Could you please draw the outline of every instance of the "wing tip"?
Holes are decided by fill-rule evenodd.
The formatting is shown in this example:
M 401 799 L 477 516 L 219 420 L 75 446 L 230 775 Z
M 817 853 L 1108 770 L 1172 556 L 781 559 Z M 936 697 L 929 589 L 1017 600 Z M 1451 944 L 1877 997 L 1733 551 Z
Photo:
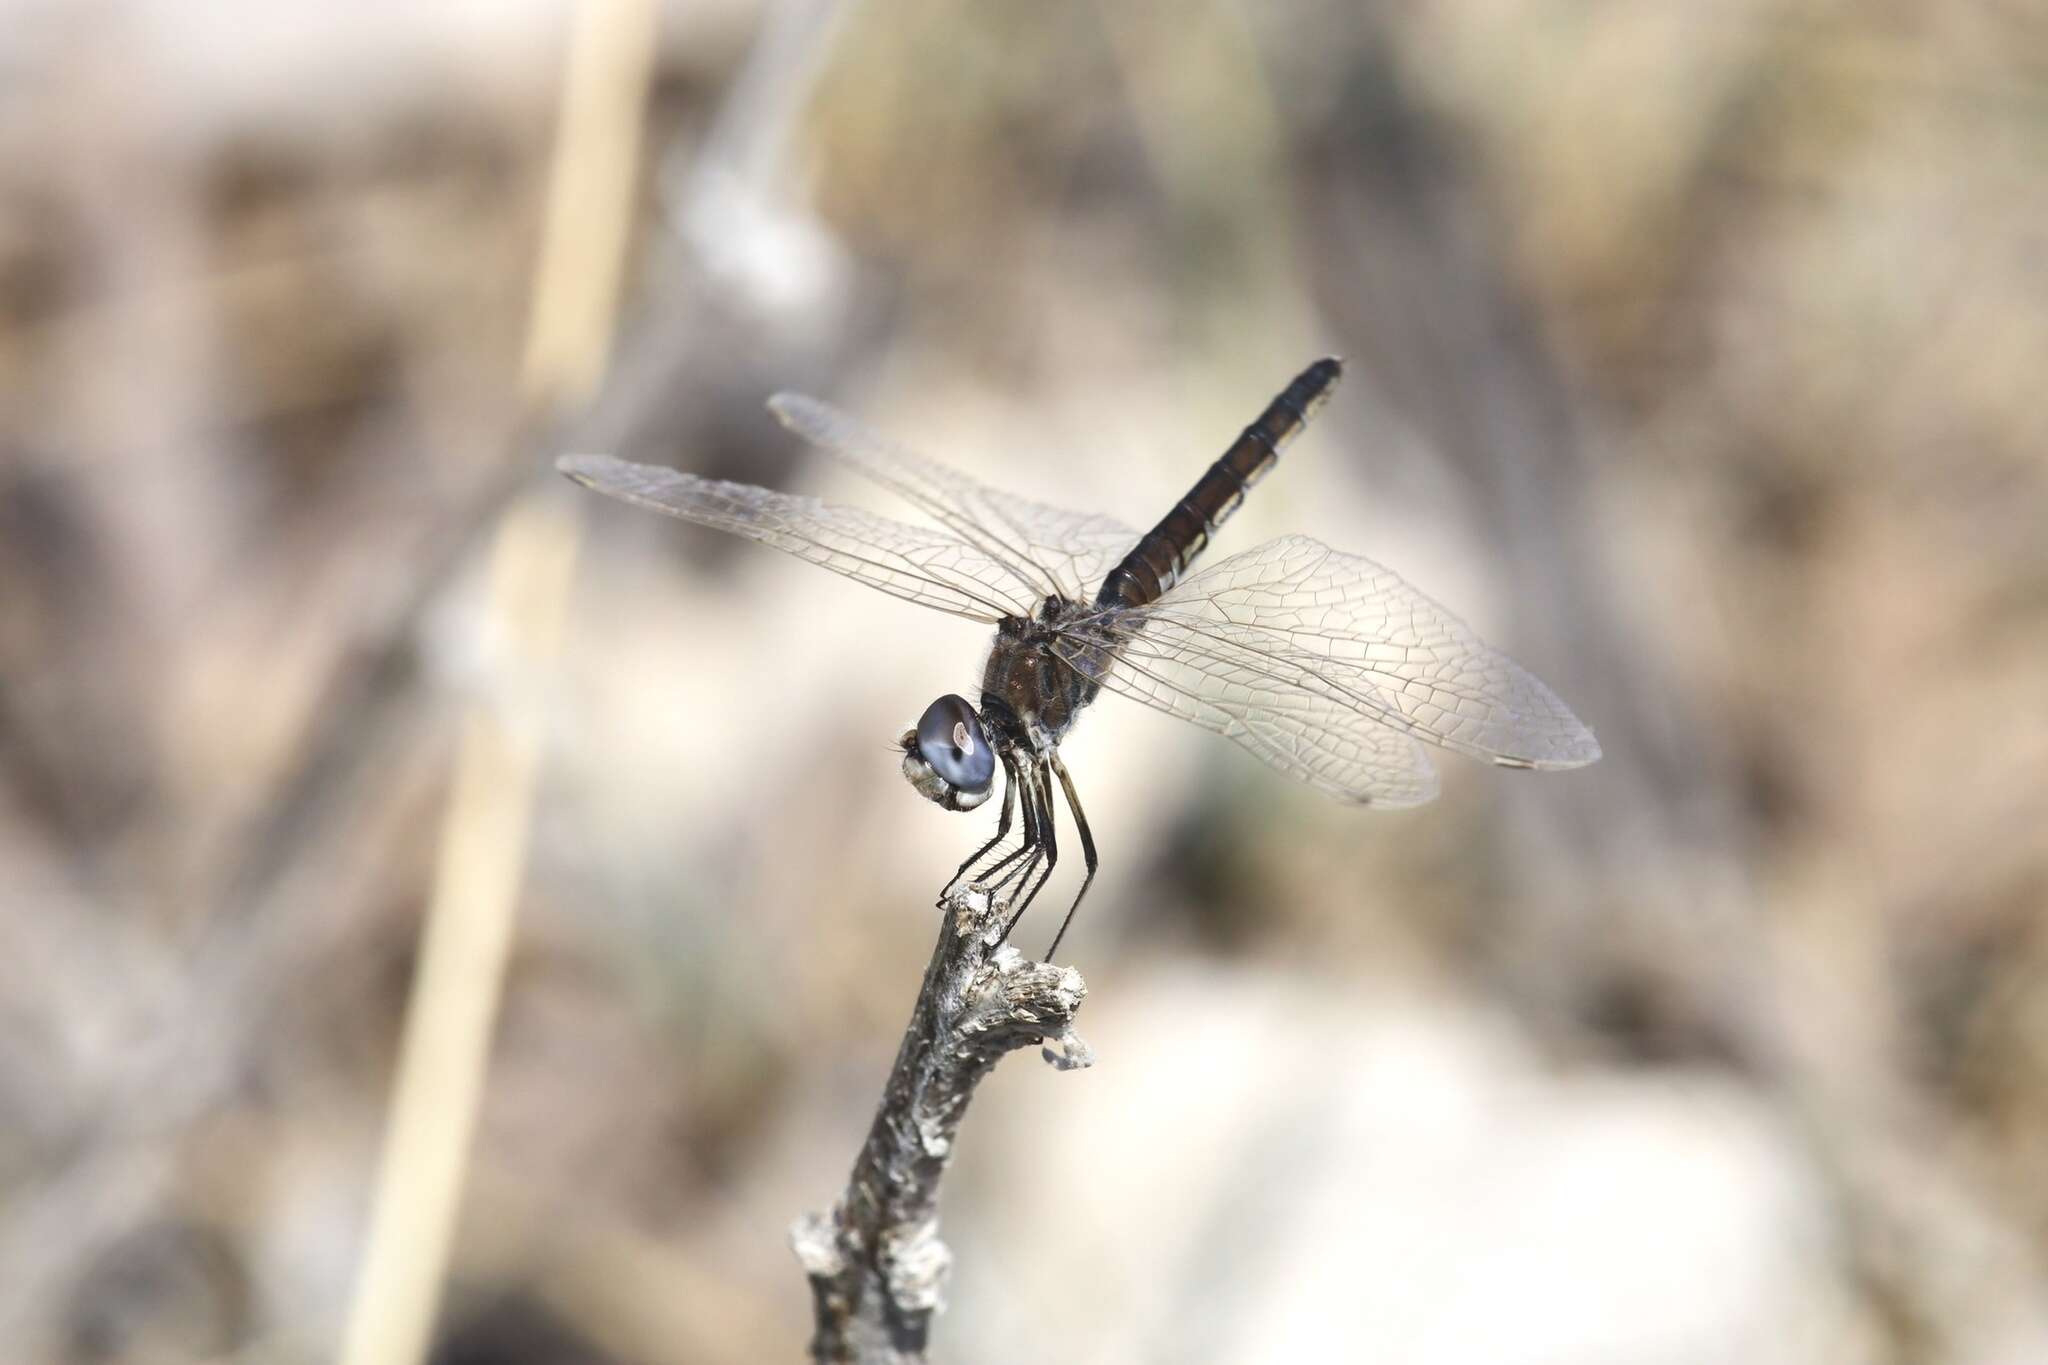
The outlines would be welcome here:
M 1563 746 L 1565 751 L 1552 766 L 1565 769 L 1584 767 L 1598 761 L 1603 755 L 1602 747 L 1592 730 L 1581 723 Z
M 615 457 L 588 453 L 570 453 L 557 456 L 553 463 L 555 470 L 571 480 L 587 486 L 590 482 L 607 463 L 617 463 Z
M 1517 770 L 1540 771 L 1567 771 L 1588 766 L 1603 758 L 1603 750 L 1590 728 L 1579 726 L 1576 731 L 1551 745 L 1539 756 L 1496 754 L 1490 756 L 1494 766 Z

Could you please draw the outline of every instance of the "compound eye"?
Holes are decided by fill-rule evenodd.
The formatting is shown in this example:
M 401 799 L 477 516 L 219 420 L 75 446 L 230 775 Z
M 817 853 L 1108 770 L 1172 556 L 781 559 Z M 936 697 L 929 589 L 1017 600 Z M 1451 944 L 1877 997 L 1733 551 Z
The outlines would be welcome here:
M 949 694 L 934 701 L 922 715 L 914 737 L 919 753 L 948 784 L 971 795 L 986 791 L 992 782 L 996 761 L 974 709 L 958 695 Z

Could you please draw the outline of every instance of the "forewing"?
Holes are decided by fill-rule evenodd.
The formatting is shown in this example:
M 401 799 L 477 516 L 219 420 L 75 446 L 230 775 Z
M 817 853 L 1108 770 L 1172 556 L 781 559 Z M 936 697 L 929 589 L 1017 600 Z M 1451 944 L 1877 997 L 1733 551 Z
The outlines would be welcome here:
M 909 450 L 876 433 L 854 417 L 823 402 L 800 395 L 781 392 L 769 400 L 770 409 L 784 425 L 821 450 L 909 500 L 955 534 L 1005 567 L 1019 588 L 1038 600 L 1051 593 L 1080 601 L 1137 542 L 1139 533 L 1111 517 L 1067 510 L 996 490 L 965 474 Z
M 1009 571 L 976 548 L 945 532 L 901 523 L 860 509 L 733 482 L 710 480 L 669 468 L 638 464 L 603 455 L 571 455 L 558 458 L 557 468 L 574 481 L 622 501 L 755 540 L 904 599 L 991 625 L 1007 614 L 1029 614 L 1035 604 L 1029 599 L 1019 600 Z
M 1268 542 L 1192 576 L 1146 608 L 1109 614 L 1102 619 L 1117 640 L 1234 662 L 1255 655 L 1271 673 L 1319 696 L 1343 698 L 1363 714 L 1434 743 L 1507 766 L 1549 769 L 1580 767 L 1601 756 L 1597 740 L 1548 687 L 1388 568 L 1300 535 Z

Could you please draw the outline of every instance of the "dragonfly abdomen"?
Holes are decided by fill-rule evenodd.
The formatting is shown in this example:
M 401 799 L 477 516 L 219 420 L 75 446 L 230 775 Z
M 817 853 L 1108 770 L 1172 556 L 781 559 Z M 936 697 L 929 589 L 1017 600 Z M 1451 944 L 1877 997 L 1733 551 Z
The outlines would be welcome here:
M 1096 599 L 1098 606 L 1139 606 L 1155 600 L 1180 580 L 1217 530 L 1242 503 L 1248 490 L 1276 463 L 1282 449 L 1302 429 L 1334 389 L 1341 375 L 1342 362 L 1332 356 L 1314 362 L 1291 382 L 1167 514 L 1104 579 Z

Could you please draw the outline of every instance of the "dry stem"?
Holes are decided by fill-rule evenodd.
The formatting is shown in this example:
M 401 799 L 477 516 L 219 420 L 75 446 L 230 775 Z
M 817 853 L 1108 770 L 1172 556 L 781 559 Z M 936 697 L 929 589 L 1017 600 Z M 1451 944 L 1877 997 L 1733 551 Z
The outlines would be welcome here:
M 812 1284 L 816 1322 L 811 1354 L 816 1361 L 884 1365 L 923 1361 L 931 1318 L 940 1310 L 951 1255 L 937 1234 L 938 1193 L 961 1119 L 979 1081 L 1009 1051 L 1041 1043 L 1046 1061 L 1065 1070 L 1085 1066 L 1093 1059 L 1071 1026 L 1086 989 L 1078 971 L 1027 960 L 1013 947 L 998 944 L 1005 906 L 972 887 L 946 900 L 939 938 L 880 1106 L 841 1200 L 831 1213 L 805 1215 L 792 1229 L 792 1245 Z

